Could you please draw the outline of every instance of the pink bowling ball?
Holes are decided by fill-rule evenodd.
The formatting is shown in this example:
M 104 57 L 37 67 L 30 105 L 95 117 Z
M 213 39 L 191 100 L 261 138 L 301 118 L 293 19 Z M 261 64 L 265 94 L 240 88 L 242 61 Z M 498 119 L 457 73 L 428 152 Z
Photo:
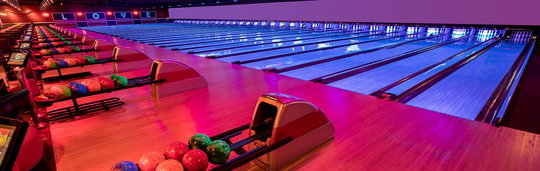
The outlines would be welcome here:
M 138 165 L 141 171 L 154 171 L 161 162 L 165 160 L 165 158 L 163 154 L 159 152 L 146 152 L 148 153 L 144 153 L 140 158 L 138 162 Z

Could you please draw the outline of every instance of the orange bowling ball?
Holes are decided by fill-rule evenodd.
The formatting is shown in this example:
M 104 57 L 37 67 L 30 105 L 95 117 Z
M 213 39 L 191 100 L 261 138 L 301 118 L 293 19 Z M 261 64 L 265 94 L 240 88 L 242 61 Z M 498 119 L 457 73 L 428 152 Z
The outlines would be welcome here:
M 51 54 L 50 50 L 45 49 L 41 49 L 40 52 L 40 53 L 42 56 Z
M 89 92 L 96 92 L 101 91 L 102 88 L 100 82 L 96 81 L 98 80 L 92 79 L 87 79 L 82 81 L 81 80 L 81 84 L 85 85 L 87 88 Z
M 65 58 L 64 60 L 68 65 L 69 66 L 73 66 L 78 64 L 76 59 L 72 58 Z M 62 52 L 61 53 L 59 48 L 58 50 L 61 54 Z

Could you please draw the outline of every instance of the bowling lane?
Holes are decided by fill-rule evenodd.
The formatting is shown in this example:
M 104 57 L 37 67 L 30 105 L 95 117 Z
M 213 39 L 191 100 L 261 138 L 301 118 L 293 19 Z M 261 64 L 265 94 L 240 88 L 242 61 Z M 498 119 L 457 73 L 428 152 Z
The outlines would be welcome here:
M 243 65 L 245 66 L 257 69 L 276 68 L 282 68 L 301 64 L 309 62 L 333 57 L 346 54 L 353 53 L 363 50 L 377 47 L 389 44 L 411 40 L 411 38 L 401 37 L 389 39 L 385 39 L 385 37 L 381 37 L 383 38 L 373 39 L 378 41 L 368 42 L 358 42 L 358 44 L 351 45 L 337 48 L 306 53 L 295 55 L 294 54 L 289 56 L 273 59 L 256 62 L 245 64 Z M 323 44 L 317 44 L 318 48 L 336 46 L 331 43 L 325 43 Z M 392 35 L 387 37 L 393 37 Z
M 212 35 L 219 35 L 241 33 L 251 33 L 257 31 L 267 33 L 275 32 L 279 33 L 292 32 L 304 32 L 306 31 L 294 30 L 274 29 L 270 28 L 262 29 L 264 28 L 238 27 L 212 27 L 210 26 L 188 27 L 176 24 L 176 26 L 170 26 L 175 30 L 164 29 L 142 28 L 135 29 L 125 28 L 120 28 L 124 30 L 129 30 L 129 32 L 124 33 L 113 33 L 119 37 L 130 38 L 134 38 L 141 41 L 149 41 L 154 40 L 167 39 L 173 37 L 179 38 L 182 37 L 192 37 L 199 36 L 197 37 Z M 103 31 L 106 33 L 109 31 Z
M 268 36 L 265 34 L 259 34 L 262 36 L 247 38 L 247 36 L 241 36 L 237 38 L 232 38 L 224 41 L 220 41 L 207 43 L 201 43 L 191 42 L 188 44 L 178 45 L 174 46 L 174 44 L 183 44 L 181 43 L 169 43 L 170 46 L 164 48 L 171 49 L 179 49 L 196 48 L 209 46 L 216 47 L 221 47 L 218 45 L 224 45 L 224 44 L 232 46 L 233 45 L 245 45 L 263 43 L 266 41 L 282 40 L 283 41 L 291 40 L 308 38 L 326 36 L 331 35 L 335 35 L 346 34 L 348 33 L 333 33 L 335 34 L 330 33 L 326 34 L 314 33 L 294 33 L 292 34 L 277 34 L 279 35 L 269 34 L 272 36 Z
M 282 45 L 282 43 L 291 42 L 295 42 L 305 40 L 313 40 L 327 37 L 331 37 L 345 35 L 351 35 L 348 33 L 333 33 L 329 34 L 314 35 L 308 36 L 301 36 L 286 38 L 273 39 L 268 41 L 257 41 L 245 44 L 233 45 L 227 45 L 229 44 L 216 46 L 195 48 L 183 52 L 196 52 L 194 53 L 203 52 L 207 52 L 219 50 L 228 50 L 236 48 L 246 47 L 253 46 L 258 46 L 274 44 Z
M 458 42 L 423 53 L 393 63 L 362 73 L 328 84 L 328 85 L 365 94 L 369 94 L 395 82 L 409 75 L 419 71 L 429 66 L 441 61 L 484 41 L 471 40 L 464 40 L 459 42 Z M 464 54 L 458 56 L 463 57 L 474 52 L 474 49 Z M 483 46 L 474 48 L 477 49 L 487 46 L 487 44 Z
M 278 55 L 289 54 L 293 55 L 295 53 L 311 50 L 318 49 L 322 46 L 318 44 L 310 44 L 308 45 L 302 45 L 296 46 L 289 48 L 283 48 L 272 50 L 265 51 L 257 53 L 252 53 L 237 55 L 229 57 L 223 58 L 219 58 L 218 60 L 226 62 L 230 62 L 250 60 L 257 59 L 274 56 Z M 385 35 L 375 34 L 366 34 L 366 37 L 352 38 L 352 39 L 333 41 L 334 42 L 329 42 L 325 45 L 330 45 L 329 48 L 336 46 L 340 46 L 342 45 L 360 42 L 376 38 L 380 38 L 385 37 Z
M 283 42 L 279 43 L 267 44 L 255 46 L 243 47 L 226 49 L 224 50 L 217 50 L 205 52 L 195 53 L 197 55 L 202 57 L 211 56 L 230 55 L 240 53 L 248 53 L 252 51 L 255 51 L 270 50 L 275 48 L 294 47 L 302 46 L 304 44 L 331 41 L 345 39 L 352 39 L 361 36 L 367 35 L 369 33 L 360 32 L 362 33 L 356 33 L 348 35 L 340 35 L 336 36 L 319 38 L 315 39 L 303 40 L 298 40 L 290 42 Z
M 443 113 L 450 114 L 455 116 L 474 120 L 477 115 L 496 88 L 504 76 L 509 70 L 514 62 L 525 47 L 526 43 L 516 43 L 506 40 L 491 49 L 471 62 L 431 87 L 407 103 L 407 104 Z
M 192 38 L 187 40 L 176 38 L 178 37 L 171 37 L 166 39 L 151 41 L 146 41 L 143 43 L 151 43 L 156 45 L 165 46 L 179 46 L 189 42 L 190 43 L 195 43 L 215 41 L 225 40 L 242 39 L 268 38 L 269 37 L 283 36 L 283 37 L 287 36 L 302 35 L 311 35 L 322 34 L 318 32 L 306 32 L 302 33 L 298 32 L 271 32 L 267 34 L 263 34 L 262 32 L 256 32 L 254 33 L 250 33 L 232 34 L 213 36 L 208 36 L 196 38 Z
M 246 36 L 255 36 L 253 35 L 264 36 L 288 35 L 297 34 L 307 34 L 322 33 L 320 32 L 309 32 L 301 31 L 283 30 L 279 30 L 275 31 L 271 30 L 248 30 L 239 32 L 232 30 L 221 30 L 223 31 L 215 32 L 211 31 L 207 31 L 207 34 L 191 34 L 179 33 L 171 35 L 163 36 L 156 38 L 150 38 L 140 39 L 141 42 L 152 43 L 172 43 L 180 38 L 198 39 L 205 38 L 223 37 Z M 199 29 L 204 29 L 203 27 Z M 173 45 L 175 44 L 170 44 Z
M 324 63 L 306 67 L 281 73 L 281 74 L 300 79 L 309 80 L 349 68 L 368 63 L 374 61 L 391 57 L 393 56 L 402 54 L 409 51 L 440 43 L 447 39 L 440 37 L 434 37 L 434 38 L 418 41 L 393 48 L 380 50 L 368 53 L 356 55 L 347 58 L 335 60 Z M 399 38 L 410 40 L 414 38 Z M 275 68 L 284 68 L 280 66 Z
M 487 46 L 487 44 L 480 46 L 473 49 L 464 54 L 457 56 L 454 58 L 446 62 L 441 64 L 430 70 L 412 78 L 386 91 L 388 93 L 394 94 L 397 95 L 402 93 L 408 89 L 419 83 L 424 80 L 451 66 L 452 65 L 465 58 L 469 55 Z

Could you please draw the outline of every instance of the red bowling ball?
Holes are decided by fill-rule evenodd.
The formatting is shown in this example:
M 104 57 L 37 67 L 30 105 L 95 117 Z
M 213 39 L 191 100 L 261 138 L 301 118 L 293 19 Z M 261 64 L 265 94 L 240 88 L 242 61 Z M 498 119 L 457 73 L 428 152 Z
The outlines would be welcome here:
M 167 146 L 167 148 L 164 154 L 167 159 L 174 159 L 180 161 L 181 161 L 183 156 L 189 151 L 187 144 L 181 142 L 175 141 Z
M 184 167 L 185 170 L 190 171 L 205 171 L 208 166 L 208 162 L 209 164 L 208 158 L 205 152 L 201 150 L 197 149 L 196 149 L 188 151 L 182 158 L 182 163 Z
M 110 78 L 98 77 L 97 80 L 101 85 L 102 89 L 105 90 L 114 89 L 115 87 L 115 82 L 111 79 Z

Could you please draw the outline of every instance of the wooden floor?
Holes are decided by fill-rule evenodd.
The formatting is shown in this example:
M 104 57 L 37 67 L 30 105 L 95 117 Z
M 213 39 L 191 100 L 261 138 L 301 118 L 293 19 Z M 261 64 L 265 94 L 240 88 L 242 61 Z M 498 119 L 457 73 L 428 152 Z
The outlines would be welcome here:
M 495 127 L 482 123 L 450 116 L 394 102 L 383 101 L 373 97 L 280 75 L 247 68 L 241 66 L 198 57 L 99 34 L 88 32 L 89 36 L 97 36 L 120 45 L 134 47 L 157 59 L 174 59 L 194 68 L 207 78 L 209 84 L 208 88 L 202 89 L 154 100 L 150 96 L 148 87 L 128 89 L 82 100 L 93 100 L 108 97 L 120 97 L 127 105 L 107 112 L 100 112 L 78 120 L 52 124 L 51 131 L 58 170 L 107 170 L 116 162 L 123 160 L 137 161 L 141 154 L 150 151 L 163 151 L 167 144 L 177 140 L 186 142 L 191 135 L 198 133 L 212 135 L 249 122 L 258 96 L 268 92 L 282 92 L 309 100 L 322 109 L 333 123 L 336 130 L 335 139 L 295 164 L 289 169 L 309 170 L 540 170 L 540 135 L 502 127 Z M 54 108 L 63 107 L 69 103 L 57 103 Z M 96 72 L 99 68 L 107 70 L 109 65 L 97 66 Z

